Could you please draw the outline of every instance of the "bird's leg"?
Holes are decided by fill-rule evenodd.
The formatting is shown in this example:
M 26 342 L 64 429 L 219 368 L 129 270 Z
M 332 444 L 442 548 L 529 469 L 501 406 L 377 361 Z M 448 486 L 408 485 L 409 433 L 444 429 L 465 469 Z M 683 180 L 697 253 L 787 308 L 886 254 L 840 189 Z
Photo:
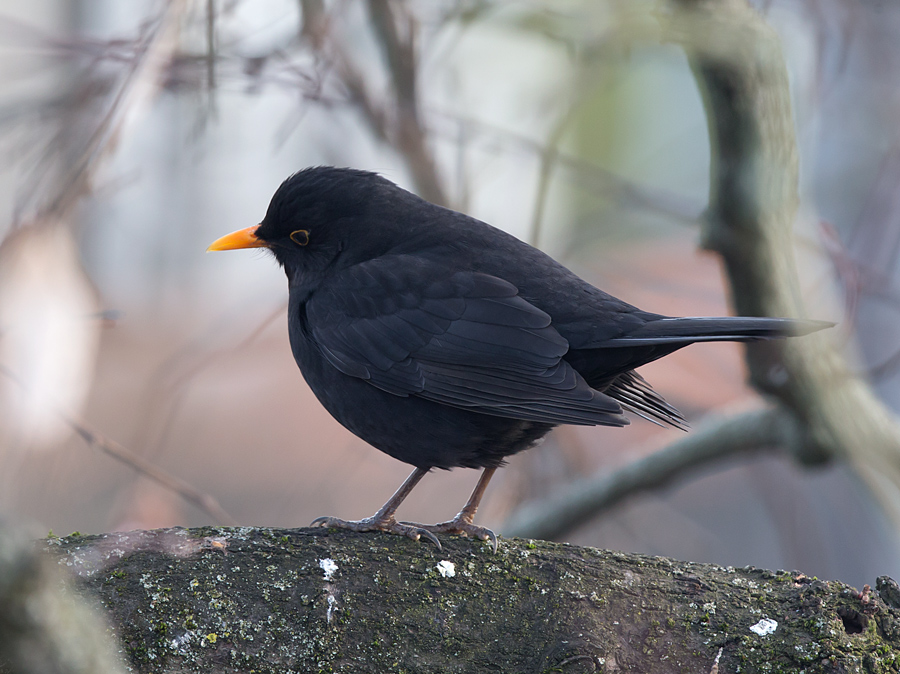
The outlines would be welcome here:
M 489 529 L 473 524 L 475 514 L 489 482 L 496 470 L 496 466 L 491 468 L 485 468 L 472 494 L 463 508 L 452 520 L 432 525 L 404 522 L 400 524 L 435 533 L 448 533 L 474 537 L 483 540 L 490 540 L 495 554 L 498 546 L 497 536 Z
M 345 529 L 358 532 L 379 531 L 407 536 L 415 541 L 424 537 L 441 550 L 441 544 L 435 535 L 428 530 L 418 525 L 397 522 L 394 517 L 394 513 L 416 485 L 429 470 L 417 467 L 390 498 L 373 516 L 356 521 L 348 521 L 333 517 L 320 517 L 314 520 L 310 526 L 318 526 Z

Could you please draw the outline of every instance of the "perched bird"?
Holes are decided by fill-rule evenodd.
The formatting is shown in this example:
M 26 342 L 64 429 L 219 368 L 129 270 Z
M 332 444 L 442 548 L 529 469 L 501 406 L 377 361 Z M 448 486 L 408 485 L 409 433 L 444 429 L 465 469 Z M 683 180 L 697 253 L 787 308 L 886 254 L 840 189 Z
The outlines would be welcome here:
M 749 341 L 803 334 L 831 325 L 821 322 L 775 318 L 673 318 L 640 310 L 592 286 L 536 248 L 472 217 L 429 203 L 374 173 L 345 168 L 313 167 L 290 176 L 275 192 L 262 223 L 219 238 L 208 250 L 263 247 L 271 251 L 287 275 L 289 286 L 288 328 L 293 355 L 307 383 L 326 409 L 346 428 L 376 448 L 416 468 L 376 515 L 356 522 L 323 516 L 312 524 L 361 531 L 385 531 L 440 544 L 434 533 L 459 533 L 498 543 L 491 531 L 472 522 L 490 478 L 507 456 L 524 451 L 559 424 L 627 426 L 626 410 L 653 421 L 684 428 L 684 419 L 634 369 L 694 342 Z M 484 469 L 469 502 L 453 519 L 435 526 L 395 521 L 397 507 L 428 471 L 458 467 Z

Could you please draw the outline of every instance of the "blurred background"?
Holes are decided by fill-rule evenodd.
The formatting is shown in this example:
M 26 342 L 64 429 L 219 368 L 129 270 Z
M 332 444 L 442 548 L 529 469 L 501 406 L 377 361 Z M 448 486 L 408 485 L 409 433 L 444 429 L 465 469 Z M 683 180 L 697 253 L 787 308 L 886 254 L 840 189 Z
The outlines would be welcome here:
M 59 534 L 214 524 L 302 527 L 321 514 L 357 519 L 375 512 L 411 470 L 343 430 L 316 402 L 293 362 L 286 337 L 286 279 L 269 256 L 257 251 L 205 254 L 206 245 L 221 235 L 259 222 L 278 183 L 299 168 L 325 163 L 373 170 L 433 201 L 467 212 L 537 245 L 598 286 L 644 309 L 672 315 L 722 315 L 730 311 L 718 257 L 698 250 L 699 228 L 709 193 L 710 147 L 704 106 L 684 52 L 661 35 L 658 3 L 640 0 L 448 1 L 203 0 L 0 0 L 0 513 Z M 801 199 L 794 239 L 809 316 L 841 322 L 833 338 L 889 408 L 900 410 L 900 287 L 900 125 L 900 6 L 871 0 L 773 0 L 750 3 L 779 34 L 788 71 L 800 155 Z M 864 482 L 844 461 L 809 468 L 774 448 L 705 465 L 662 489 L 636 494 L 565 535 L 573 543 L 732 565 L 792 569 L 861 586 L 881 574 L 900 575 L 900 536 Z M 681 433 L 637 419 L 626 429 L 561 427 L 542 446 L 512 458 L 493 481 L 478 520 L 498 531 L 519 506 L 561 491 L 573 480 L 616 470 L 681 438 Z M 764 404 L 746 385 L 740 346 L 696 345 L 642 369 L 642 374 L 698 428 L 708 419 Z M 473 470 L 428 475 L 398 512 L 405 520 L 442 521 L 458 512 L 478 478 Z

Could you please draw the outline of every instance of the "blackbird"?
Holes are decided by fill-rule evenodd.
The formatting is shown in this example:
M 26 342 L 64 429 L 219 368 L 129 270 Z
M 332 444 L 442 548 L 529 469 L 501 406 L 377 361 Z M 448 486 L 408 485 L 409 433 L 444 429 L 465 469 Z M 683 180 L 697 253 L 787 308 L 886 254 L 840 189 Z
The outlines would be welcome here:
M 472 522 L 490 478 L 506 457 L 531 447 L 557 424 L 627 426 L 626 411 L 659 423 L 685 428 L 684 419 L 634 369 L 696 342 L 758 340 L 804 334 L 831 325 L 815 321 L 753 317 L 675 318 L 643 311 L 592 286 L 539 250 L 477 219 L 427 202 L 374 173 L 347 168 L 312 167 L 288 177 L 277 190 L 261 223 L 217 239 L 208 250 L 266 247 L 284 269 L 289 283 L 288 329 L 293 355 L 306 381 L 321 403 L 341 424 L 374 447 L 416 468 L 376 515 L 355 522 L 322 516 L 313 525 L 424 537 L 440 548 L 436 532 L 469 535 L 498 544 L 493 532 Z M 434 526 L 396 521 L 393 513 L 427 471 L 456 467 L 480 468 L 484 470 L 466 506 L 451 520 Z

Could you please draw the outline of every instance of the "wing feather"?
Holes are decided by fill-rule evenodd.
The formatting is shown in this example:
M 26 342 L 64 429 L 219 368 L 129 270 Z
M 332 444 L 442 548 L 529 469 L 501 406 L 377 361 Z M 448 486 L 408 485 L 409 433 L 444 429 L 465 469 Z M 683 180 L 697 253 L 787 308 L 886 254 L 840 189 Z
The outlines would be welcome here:
M 381 389 L 400 396 L 414 395 L 434 401 L 487 414 L 553 424 L 626 425 L 621 404 L 593 388 L 563 359 L 569 344 L 552 326 L 550 316 L 519 296 L 515 287 L 504 280 L 476 272 L 455 272 L 432 262 L 409 256 L 383 257 L 356 265 L 327 280 L 307 303 L 306 314 L 311 332 L 324 357 L 342 373 L 365 380 Z

